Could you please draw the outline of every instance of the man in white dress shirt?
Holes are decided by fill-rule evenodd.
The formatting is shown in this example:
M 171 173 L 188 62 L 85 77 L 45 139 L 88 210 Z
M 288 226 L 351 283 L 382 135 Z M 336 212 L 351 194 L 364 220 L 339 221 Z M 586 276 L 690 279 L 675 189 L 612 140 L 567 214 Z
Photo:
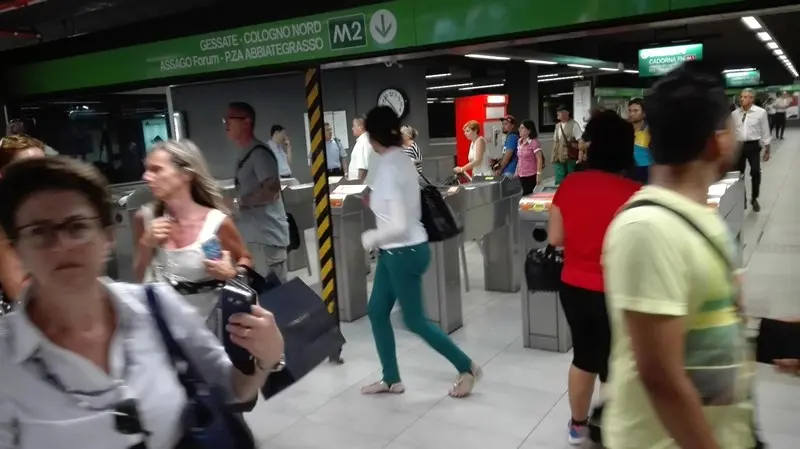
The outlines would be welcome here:
M 347 175 L 348 180 L 357 180 L 363 184 L 371 185 L 373 176 L 377 169 L 377 165 L 380 159 L 373 149 L 369 141 L 369 137 L 364 128 L 365 121 L 364 117 L 358 117 L 353 120 L 352 127 L 353 136 L 357 138 L 351 154 L 350 162 Z
M 743 90 L 740 97 L 740 107 L 731 113 L 734 123 L 736 140 L 741 146 L 741 153 L 738 166 L 738 170 L 744 175 L 747 163 L 749 163 L 752 182 L 751 201 L 754 212 L 760 212 L 760 205 L 758 201 L 761 179 L 761 149 L 764 149 L 763 161 L 768 161 L 770 157 L 771 134 L 766 110 L 754 104 L 755 92 L 749 88 Z
M 776 112 L 775 115 L 775 121 L 774 125 L 776 139 L 783 140 L 786 126 L 787 110 L 792 104 L 792 96 L 787 92 L 783 92 L 779 98 L 775 101 L 774 106 Z

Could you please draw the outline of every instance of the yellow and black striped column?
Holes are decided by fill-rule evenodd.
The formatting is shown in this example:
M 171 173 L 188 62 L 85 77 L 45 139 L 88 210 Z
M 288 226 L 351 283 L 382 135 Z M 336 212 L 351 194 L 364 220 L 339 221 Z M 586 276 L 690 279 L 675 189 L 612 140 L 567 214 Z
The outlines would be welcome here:
M 338 321 L 339 313 L 337 297 L 336 275 L 329 186 L 327 172 L 328 167 L 324 135 L 324 122 L 320 73 L 318 67 L 307 70 L 305 77 L 305 88 L 311 147 L 311 169 L 313 180 L 313 188 L 318 246 L 318 255 L 320 271 L 321 295 L 329 313 L 336 316 Z

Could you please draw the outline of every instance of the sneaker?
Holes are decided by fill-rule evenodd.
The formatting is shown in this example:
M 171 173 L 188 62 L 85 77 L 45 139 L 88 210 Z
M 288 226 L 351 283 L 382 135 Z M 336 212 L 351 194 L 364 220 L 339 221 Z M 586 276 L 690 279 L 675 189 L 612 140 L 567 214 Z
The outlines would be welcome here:
M 582 445 L 585 439 L 587 432 L 587 423 L 577 423 L 572 420 L 570 420 L 568 424 L 568 440 L 569 444 L 574 445 Z
M 761 208 L 759 203 L 758 200 L 754 199 L 753 199 L 751 203 L 752 207 L 754 212 L 760 212 Z
M 483 373 L 481 367 L 474 363 L 469 373 L 463 373 L 458 376 L 456 381 L 448 393 L 452 398 L 464 398 L 470 395 L 476 383 L 482 379 Z

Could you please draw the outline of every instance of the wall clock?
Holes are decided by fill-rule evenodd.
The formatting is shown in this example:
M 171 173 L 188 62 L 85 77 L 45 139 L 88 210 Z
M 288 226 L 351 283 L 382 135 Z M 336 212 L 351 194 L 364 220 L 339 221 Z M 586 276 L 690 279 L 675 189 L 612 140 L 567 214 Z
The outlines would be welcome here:
M 408 113 L 408 98 L 403 91 L 393 88 L 387 88 L 380 92 L 378 99 L 378 106 L 388 106 L 393 109 L 400 119 L 403 119 Z

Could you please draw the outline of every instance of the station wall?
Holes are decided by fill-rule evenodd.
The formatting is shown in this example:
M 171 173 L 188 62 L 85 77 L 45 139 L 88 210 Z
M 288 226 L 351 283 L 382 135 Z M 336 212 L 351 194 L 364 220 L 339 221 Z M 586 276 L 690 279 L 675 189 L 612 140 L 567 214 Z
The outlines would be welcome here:
M 269 139 L 269 131 L 273 124 L 280 124 L 286 128 L 293 145 L 292 173 L 301 182 L 311 182 L 311 177 L 307 157 L 304 116 L 306 110 L 303 72 L 281 75 L 172 87 L 173 110 L 183 112 L 186 116 L 188 136 L 201 147 L 209 163 L 212 175 L 220 179 L 230 179 L 235 169 L 237 150 L 226 138 L 222 119 L 226 113 L 227 104 L 232 101 L 246 101 L 256 109 L 256 136 L 265 141 Z M 325 71 L 322 75 L 323 106 L 326 111 L 346 111 L 348 122 L 360 114 L 364 114 L 377 104 L 378 95 L 383 89 L 391 87 L 404 91 L 409 99 L 409 112 L 404 122 L 418 129 L 420 135 L 418 141 L 422 149 L 426 148 L 428 143 L 428 119 L 426 95 L 425 66 L 386 67 L 381 65 Z M 351 148 L 355 141 L 351 136 L 350 141 Z

